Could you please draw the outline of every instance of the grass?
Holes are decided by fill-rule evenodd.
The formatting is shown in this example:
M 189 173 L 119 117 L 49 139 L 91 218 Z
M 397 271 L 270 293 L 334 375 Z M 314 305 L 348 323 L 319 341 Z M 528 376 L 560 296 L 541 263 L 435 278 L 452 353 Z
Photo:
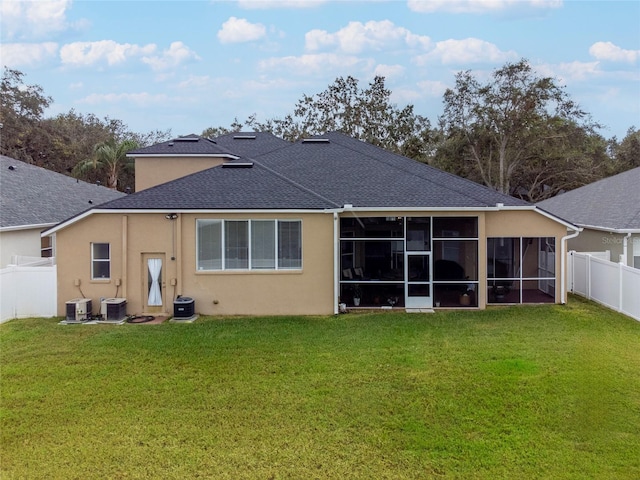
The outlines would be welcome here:
M 0 326 L 1 394 L 0 475 L 3 479 L 286 478 L 322 479 L 505 478 L 640 478 L 640 323 L 574 297 L 568 305 L 498 308 L 480 312 L 441 312 L 423 315 L 396 313 L 351 314 L 334 317 L 201 318 L 195 324 L 60 326 L 55 319 L 16 320 Z

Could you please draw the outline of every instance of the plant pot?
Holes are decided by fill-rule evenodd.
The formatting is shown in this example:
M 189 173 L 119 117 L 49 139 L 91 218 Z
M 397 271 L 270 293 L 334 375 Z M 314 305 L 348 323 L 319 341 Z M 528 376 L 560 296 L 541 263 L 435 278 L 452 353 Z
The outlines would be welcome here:
M 354 306 L 356 306 L 356 307 L 360 305 L 360 303 L 361 299 L 357 297 L 354 297 L 353 300 Z
M 471 302 L 471 297 L 467 294 L 463 294 L 462 296 L 461 294 L 459 301 L 461 306 L 469 306 Z

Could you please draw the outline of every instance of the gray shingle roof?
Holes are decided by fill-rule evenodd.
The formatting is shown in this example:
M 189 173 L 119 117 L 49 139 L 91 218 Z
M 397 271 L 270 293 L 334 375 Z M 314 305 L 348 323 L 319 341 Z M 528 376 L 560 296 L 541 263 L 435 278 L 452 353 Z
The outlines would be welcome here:
M 586 226 L 597 227 L 609 230 L 640 230 L 640 167 L 638 167 L 548 199 L 536 204 L 546 211 L 563 218 L 579 226 Z
M 290 146 L 291 143 L 270 133 L 264 132 L 234 132 L 217 137 L 213 139 L 216 144 L 233 152 L 237 155 L 248 157 L 252 157 Z
M 261 134 L 254 140 L 234 140 L 225 135 L 221 143 L 231 149 L 233 145 L 246 145 L 258 152 L 262 144 L 267 153 L 255 154 L 250 158 L 241 158 L 238 162 L 253 161 L 253 168 L 228 168 L 229 163 L 148 189 L 107 204 L 102 208 L 137 209 L 326 209 L 351 204 L 355 207 L 388 208 L 474 208 L 491 207 L 499 203 L 509 206 L 523 206 L 529 204 L 475 183 L 338 133 L 323 135 L 324 141 L 301 141 L 294 144 L 273 140 L 273 136 Z
M 177 156 L 184 155 L 213 155 L 226 156 L 233 158 L 232 152 L 220 145 L 211 139 L 204 138 L 192 134 L 156 144 L 151 146 L 138 149 L 128 152 L 128 156 L 157 155 L 173 155 Z
M 0 228 L 17 227 L 29 225 L 55 224 L 101 203 L 125 196 L 125 194 L 103 187 L 79 181 L 74 178 L 14 159 L 0 155 Z

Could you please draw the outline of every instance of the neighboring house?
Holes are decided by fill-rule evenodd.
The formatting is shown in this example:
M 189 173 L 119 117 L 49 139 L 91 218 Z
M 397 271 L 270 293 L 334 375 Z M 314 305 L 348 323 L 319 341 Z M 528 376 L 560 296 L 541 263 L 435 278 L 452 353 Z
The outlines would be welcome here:
M 38 257 L 50 257 L 55 255 L 50 236 L 41 238 L 41 232 L 65 219 L 82 212 L 96 205 L 124 196 L 124 194 L 106 188 L 80 181 L 70 177 L 5 156 L 0 156 L 0 269 L 11 263 L 14 256 Z
M 568 249 L 580 252 L 610 252 L 610 260 L 640 269 L 640 167 L 638 167 L 548 199 L 537 204 L 541 208 L 584 229 L 579 236 L 568 241 Z
M 138 168 L 144 158 L 144 170 L 136 170 L 137 181 L 146 188 L 66 220 L 42 234 L 57 237 L 59 313 L 64 315 L 65 301 L 82 295 L 95 300 L 106 297 L 126 298 L 128 313 L 171 314 L 179 295 L 193 299 L 195 312 L 211 315 L 336 314 L 343 303 L 350 308 L 402 308 L 421 312 L 436 307 L 484 308 L 493 303 L 564 302 L 565 237 L 573 225 L 520 200 L 336 132 L 289 144 L 269 134 L 238 133 L 211 139 L 189 136 L 131 152 Z M 196 151 L 217 165 L 187 174 Z M 137 177 L 162 170 L 162 174 L 148 183 Z M 179 178 L 167 182 L 172 169 Z

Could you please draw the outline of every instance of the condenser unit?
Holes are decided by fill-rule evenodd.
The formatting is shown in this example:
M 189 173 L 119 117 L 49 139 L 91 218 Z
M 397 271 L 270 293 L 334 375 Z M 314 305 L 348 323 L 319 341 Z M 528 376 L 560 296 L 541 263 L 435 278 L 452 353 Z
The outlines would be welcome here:
M 125 298 L 106 298 L 101 300 L 101 315 L 103 320 L 108 321 L 120 321 L 126 319 L 126 303 L 127 303 Z
M 92 300 L 85 298 L 76 298 L 66 302 L 66 322 L 82 322 L 87 321 L 90 317 L 92 313 Z
M 183 320 L 193 318 L 195 314 L 195 307 L 194 298 L 178 296 L 174 301 L 174 320 Z

